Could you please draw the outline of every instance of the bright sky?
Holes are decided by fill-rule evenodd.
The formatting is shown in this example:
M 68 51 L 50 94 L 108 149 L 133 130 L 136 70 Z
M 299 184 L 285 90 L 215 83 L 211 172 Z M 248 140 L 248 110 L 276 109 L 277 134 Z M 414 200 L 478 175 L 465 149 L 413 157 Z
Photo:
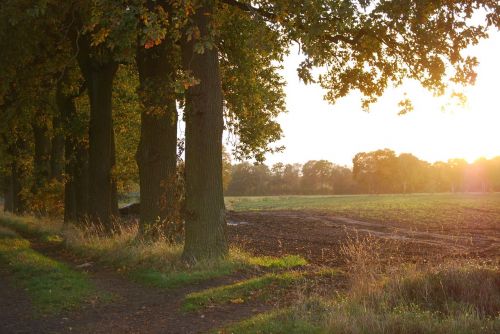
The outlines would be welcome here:
M 361 110 L 360 94 L 352 93 L 332 106 L 323 100 L 324 91 L 320 87 L 301 83 L 297 78 L 296 69 L 302 58 L 294 51 L 285 61 L 283 74 L 288 84 L 286 88 L 288 113 L 280 116 L 279 121 L 285 135 L 279 144 L 287 146 L 284 153 L 268 154 L 266 164 L 278 162 L 293 163 L 303 163 L 309 160 L 325 159 L 342 165 L 351 165 L 353 156 L 359 152 L 387 148 L 394 149 L 397 153 L 410 152 L 422 159 L 432 162 L 459 157 L 472 161 L 482 156 L 489 157 L 500 155 L 500 64 L 500 32 L 492 32 L 489 38 L 469 50 L 480 60 L 476 85 L 465 89 L 468 100 L 466 107 L 449 106 L 443 111 L 441 107 L 449 101 L 445 98 L 435 98 L 417 83 L 409 82 L 402 88 L 388 90 L 378 103 L 372 105 L 370 114 Z M 402 98 L 405 91 L 414 102 L 414 112 L 398 117 L 398 103 Z

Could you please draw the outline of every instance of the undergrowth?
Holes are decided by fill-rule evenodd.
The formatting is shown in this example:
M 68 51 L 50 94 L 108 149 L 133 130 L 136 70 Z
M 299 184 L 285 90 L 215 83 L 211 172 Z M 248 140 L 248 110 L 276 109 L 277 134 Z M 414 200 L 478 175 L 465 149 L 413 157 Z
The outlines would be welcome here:
M 300 256 L 286 256 L 278 258 L 253 256 L 236 248 L 231 248 L 228 258 L 215 261 L 203 261 L 190 266 L 181 261 L 182 244 L 170 242 L 166 239 L 159 239 L 153 242 L 146 242 L 137 238 L 138 232 L 138 224 L 130 224 L 118 227 L 112 236 L 106 235 L 93 228 L 77 227 L 73 225 L 64 225 L 59 222 L 38 219 L 31 217 L 20 217 L 9 215 L 2 215 L 0 219 L 0 223 L 13 228 L 21 233 L 35 236 L 46 242 L 61 242 L 74 253 L 84 258 L 115 269 L 120 272 L 141 283 L 162 288 L 173 288 L 231 274 L 237 271 L 260 268 L 272 271 L 292 268 L 305 265 L 307 262 Z

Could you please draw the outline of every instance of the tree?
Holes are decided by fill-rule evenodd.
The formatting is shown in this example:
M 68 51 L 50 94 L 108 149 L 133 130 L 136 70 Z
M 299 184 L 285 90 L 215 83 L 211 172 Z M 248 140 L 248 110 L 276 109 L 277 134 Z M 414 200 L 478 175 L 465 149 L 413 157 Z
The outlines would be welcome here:
M 225 222 L 225 210 L 223 194 L 222 167 L 223 98 L 218 53 L 211 39 L 211 33 L 212 18 L 214 14 L 215 3 L 210 0 L 196 8 L 192 18 L 193 27 L 190 34 L 199 33 L 199 40 L 206 42 L 201 47 L 193 35 L 187 35 L 181 40 L 183 65 L 186 72 L 192 74 L 200 83 L 189 88 L 186 93 L 185 102 L 186 137 L 185 148 L 186 202 L 185 241 L 183 255 L 183 260 L 193 263 L 205 258 L 212 259 L 227 256 L 228 250 Z
M 363 187 L 364 191 L 371 193 L 387 193 L 396 191 L 400 176 L 400 171 L 397 158 L 393 150 L 385 149 L 364 153 L 358 153 L 353 159 L 353 175 L 355 180 Z
M 422 191 L 425 187 L 428 177 L 427 173 L 428 165 L 427 163 L 419 159 L 413 155 L 408 153 L 403 153 L 398 156 L 399 166 L 399 173 L 401 185 L 401 191 L 404 193 L 411 192 L 415 192 Z
M 410 2 L 406 0 L 396 1 L 321 1 L 293 2 L 284 0 L 278 1 L 256 1 L 251 3 L 243 1 L 223 0 L 225 4 L 241 10 L 257 20 L 267 21 L 268 26 L 280 35 L 280 42 L 287 46 L 292 41 L 298 41 L 306 58 L 298 70 L 301 78 L 306 82 L 318 81 L 327 90 L 326 99 L 332 102 L 346 95 L 353 89 L 359 89 L 366 97 L 364 103 L 366 107 L 382 94 L 389 83 L 400 84 L 405 77 L 419 80 L 425 87 L 439 93 L 444 92 L 447 63 L 455 70 L 453 78 L 457 83 L 473 82 L 475 59 L 463 56 L 460 51 L 470 44 L 477 43 L 478 39 L 485 36 L 488 26 L 500 26 L 500 5 L 492 1 L 456 1 L 444 3 L 437 1 Z M 201 83 L 205 87 L 198 91 L 205 96 L 219 96 L 219 84 L 214 83 L 218 75 L 211 76 L 213 85 Z M 470 25 L 470 18 L 480 5 L 486 13 L 486 23 L 480 26 Z M 199 152 L 208 146 L 217 147 L 218 136 L 212 136 L 213 128 L 205 130 L 207 140 L 214 140 L 211 144 L 193 142 Z M 217 11 L 214 1 L 200 2 L 209 18 Z M 211 167 L 208 173 L 200 171 L 197 180 L 203 175 L 210 179 L 218 179 L 219 171 Z M 329 68 L 328 72 L 314 78 L 312 72 L 313 67 Z M 198 233 L 207 232 L 200 227 L 205 224 L 223 227 L 223 223 L 200 221 Z M 205 50 L 202 58 L 209 58 L 212 50 L 207 51 L 202 43 L 198 43 L 199 50 Z M 217 194 L 209 206 L 220 209 L 220 199 Z M 190 163 L 186 157 L 186 182 L 195 175 L 188 172 Z M 210 253 L 218 254 L 217 249 L 225 248 L 214 245 Z M 218 63 L 214 62 L 212 71 L 218 73 Z M 194 22 L 199 18 L 199 8 L 194 14 Z M 200 29 L 204 38 L 209 34 Z M 222 233 L 223 228 L 211 229 Z M 206 205 L 199 202 L 199 210 Z M 186 154 L 190 145 L 187 138 Z M 219 155 L 219 150 L 214 150 L 212 154 Z M 203 189 L 200 183 L 196 189 Z M 213 217 L 217 222 L 222 219 Z
M 325 160 L 321 160 L 317 161 L 312 160 L 305 163 L 302 169 L 302 187 L 303 191 L 307 194 L 322 194 L 333 193 L 334 186 L 332 177 L 333 169 L 333 163 Z
M 142 238 L 150 238 L 158 233 L 153 224 L 172 220 L 175 215 L 176 190 L 177 128 L 177 114 L 175 86 L 177 70 L 179 66 L 179 57 L 175 34 L 164 36 L 164 30 L 172 31 L 173 10 L 169 4 L 148 0 L 141 9 L 141 17 L 139 21 L 136 61 L 140 84 L 139 89 L 139 94 L 142 105 L 141 120 L 141 135 L 136 157 L 139 170 L 141 204 L 140 211 L 141 226 L 140 230 Z

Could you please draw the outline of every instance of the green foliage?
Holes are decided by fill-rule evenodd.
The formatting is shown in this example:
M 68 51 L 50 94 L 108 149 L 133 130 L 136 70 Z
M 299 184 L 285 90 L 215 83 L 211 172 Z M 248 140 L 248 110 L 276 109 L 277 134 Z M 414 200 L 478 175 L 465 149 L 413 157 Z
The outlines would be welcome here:
M 138 169 L 135 157 L 139 142 L 140 134 L 141 114 L 140 116 L 141 107 L 137 93 L 137 89 L 139 84 L 137 70 L 132 66 L 121 65 L 117 72 L 113 87 L 113 115 L 116 151 L 116 165 L 113 174 L 116 179 L 119 193 L 126 193 L 137 190 L 139 182 L 138 177 Z
M 17 283 L 24 288 L 32 298 L 38 311 L 44 313 L 56 313 L 81 306 L 92 298 L 93 299 L 99 296 L 85 274 L 73 271 L 65 265 L 42 255 L 31 249 L 29 241 L 11 233 L 5 233 L 3 230 L 0 234 L 0 261 L 4 263 L 13 273 Z
M 262 19 L 256 18 L 232 6 L 225 5 L 217 14 L 218 35 L 223 93 L 224 91 L 226 128 L 239 137 L 233 154 L 239 159 L 254 158 L 258 161 L 262 161 L 266 152 L 278 149 L 268 146 L 281 138 L 281 129 L 275 118 L 285 110 L 284 81 L 279 72 L 282 68 L 278 63 L 287 52 L 288 45 L 276 31 Z

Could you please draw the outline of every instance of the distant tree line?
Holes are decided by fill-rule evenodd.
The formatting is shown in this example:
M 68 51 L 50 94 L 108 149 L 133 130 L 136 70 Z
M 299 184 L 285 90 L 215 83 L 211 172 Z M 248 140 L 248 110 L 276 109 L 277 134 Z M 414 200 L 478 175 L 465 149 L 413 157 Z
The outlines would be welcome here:
M 311 160 L 302 165 L 277 163 L 270 167 L 264 164 L 254 164 L 247 162 L 232 165 L 230 173 L 225 173 L 226 195 L 231 196 L 286 195 L 302 194 L 307 195 L 347 194 L 367 193 L 372 194 L 395 193 L 448 192 L 481 192 L 500 191 L 500 156 L 490 159 L 481 158 L 471 164 L 462 159 L 451 159 L 446 162 L 439 161 L 431 164 L 409 153 L 397 154 L 389 148 L 370 152 L 362 152 L 355 155 L 352 168 L 335 164 L 326 160 Z

